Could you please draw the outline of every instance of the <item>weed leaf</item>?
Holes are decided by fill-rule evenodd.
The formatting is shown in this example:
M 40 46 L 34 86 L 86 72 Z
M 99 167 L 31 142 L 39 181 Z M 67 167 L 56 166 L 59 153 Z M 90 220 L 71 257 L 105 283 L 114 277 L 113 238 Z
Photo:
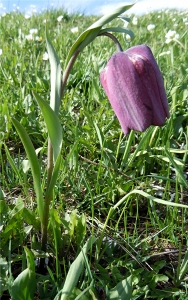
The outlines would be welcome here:
M 108 299 L 111 300 L 121 300 L 123 299 L 130 300 L 132 296 L 132 278 L 130 275 L 129 277 L 123 280 L 117 284 L 114 288 L 110 290 Z

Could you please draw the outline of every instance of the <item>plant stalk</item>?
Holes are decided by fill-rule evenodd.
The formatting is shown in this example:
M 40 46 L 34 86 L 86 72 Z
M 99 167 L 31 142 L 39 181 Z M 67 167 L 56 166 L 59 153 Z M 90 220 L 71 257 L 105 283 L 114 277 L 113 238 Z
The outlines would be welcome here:
M 47 183 L 46 188 L 47 186 L 46 192 L 44 206 L 44 213 L 41 228 L 42 233 L 41 244 L 41 250 L 45 252 L 46 252 L 47 240 L 47 231 L 49 215 L 49 210 L 50 204 L 53 199 L 53 194 L 49 195 L 48 192 L 48 188 L 50 184 L 52 176 L 53 170 L 53 149 L 50 138 L 48 138 L 48 154 L 47 173 Z M 77 57 L 80 52 L 79 50 L 76 50 L 72 56 L 63 75 L 62 79 L 61 92 L 61 98 L 62 98 L 64 93 L 69 74 Z M 41 260 L 41 269 L 42 267 L 42 263 L 44 266 L 44 260 Z
M 46 251 L 47 237 L 47 230 L 49 214 L 49 209 L 50 203 L 53 198 L 53 194 L 51 195 L 50 195 L 47 193 L 50 182 L 52 177 L 53 169 L 53 150 L 50 138 L 48 138 L 48 155 L 47 174 L 47 188 L 45 197 L 44 208 L 44 213 L 42 223 L 42 237 L 41 250 L 45 252 Z
M 48 155 L 47 176 L 47 186 L 45 199 L 44 208 L 44 213 L 41 227 L 42 233 L 41 250 L 45 252 L 46 252 L 47 240 L 47 231 L 49 215 L 49 210 L 50 204 L 53 199 L 53 194 L 49 195 L 48 192 L 48 188 L 50 184 L 52 176 L 53 170 L 53 150 L 50 138 L 48 138 Z M 65 88 L 67 83 L 68 77 L 76 59 L 78 56 L 80 52 L 79 47 L 78 47 L 73 54 L 70 60 L 69 61 L 67 66 L 63 74 L 62 79 L 61 90 L 60 97 L 62 98 L 65 91 Z M 123 51 L 123 50 L 118 40 L 115 36 L 108 32 L 105 32 L 98 35 L 99 36 L 106 36 L 112 39 L 116 46 L 118 50 L 119 51 Z M 41 261 L 40 268 L 44 267 L 44 261 L 42 258 Z
M 123 52 L 123 49 L 120 43 L 116 37 L 112 34 L 108 32 L 106 32 L 98 34 L 98 36 L 106 36 L 113 40 L 113 42 L 114 42 L 116 46 L 118 51 Z
M 76 49 L 68 63 L 68 64 L 63 74 L 62 80 L 61 93 L 61 97 L 62 99 L 65 89 L 66 85 L 68 78 L 68 77 L 73 66 L 75 61 L 78 56 L 80 52 L 78 49 Z

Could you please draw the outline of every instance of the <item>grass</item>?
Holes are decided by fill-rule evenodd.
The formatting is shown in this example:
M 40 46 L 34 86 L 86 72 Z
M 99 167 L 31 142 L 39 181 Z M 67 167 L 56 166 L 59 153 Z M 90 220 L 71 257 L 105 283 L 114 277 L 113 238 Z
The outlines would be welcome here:
M 68 15 L 65 10 L 51 10 L 27 19 L 19 12 L 8 14 L 0 18 L 0 33 L 2 52 L 0 57 L 1 137 L 0 149 L 1 169 L 1 202 L 0 211 L 1 245 L 0 267 L 1 271 L 0 290 L 1 299 L 10 299 L 11 293 L 16 294 L 15 286 L 21 287 L 19 275 L 24 273 L 24 282 L 34 287 L 33 298 L 27 288 L 20 299 L 60 299 L 63 287 L 71 280 L 69 270 L 72 263 L 73 274 L 78 270 L 78 277 L 70 299 L 160 299 L 187 299 L 187 225 L 187 209 L 172 204 L 187 204 L 188 194 L 187 174 L 188 158 L 188 74 L 188 42 L 186 24 L 187 12 L 165 11 L 157 12 L 138 17 L 136 26 L 132 23 L 133 15 L 128 26 L 136 35 L 132 41 L 125 40 L 122 34 L 116 34 L 125 49 L 135 45 L 144 43 L 150 46 L 163 75 L 170 108 L 170 118 L 163 127 L 151 127 L 144 133 L 131 132 L 128 136 L 124 137 L 106 96 L 99 83 L 99 74 L 110 57 L 116 50 L 112 42 L 105 37 L 97 37 L 79 56 L 70 75 L 61 105 L 59 117 L 63 132 L 62 160 L 59 174 L 55 189 L 55 196 L 51 205 L 48 230 L 48 247 L 45 253 L 41 251 L 41 239 L 40 224 L 30 167 L 23 147 L 12 123 L 12 117 L 16 118 L 26 129 L 37 151 L 42 171 L 42 185 L 45 189 L 47 133 L 44 121 L 32 93 L 36 92 L 46 101 L 50 102 L 50 62 L 42 59 L 46 49 L 44 19 L 47 23 L 50 38 L 63 66 L 68 52 L 78 35 L 98 19 L 96 16 L 85 17 L 81 14 Z M 169 30 L 176 30 L 180 37 L 167 45 L 165 35 Z M 27 40 L 25 37 L 33 27 L 38 29 L 38 40 Z M 46 265 L 45 272 L 40 273 L 39 264 L 40 259 L 45 257 Z M 148 24 L 156 24 L 152 32 L 147 30 Z M 121 20 L 111 22 L 110 26 L 118 24 L 123 25 Z M 78 26 L 79 33 L 72 33 L 71 28 Z M 59 15 L 64 15 L 61 22 L 56 21 Z M 121 289 L 122 294 L 117 297 L 116 292 Z M 168 201 L 168 205 L 163 205 L 162 200 Z M 80 252 L 83 245 L 87 251 Z M 96 240 L 88 240 L 92 235 Z

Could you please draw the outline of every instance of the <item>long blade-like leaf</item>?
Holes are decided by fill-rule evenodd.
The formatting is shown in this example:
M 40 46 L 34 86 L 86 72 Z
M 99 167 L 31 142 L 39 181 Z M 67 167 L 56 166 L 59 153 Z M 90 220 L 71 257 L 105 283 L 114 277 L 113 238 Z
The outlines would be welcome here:
M 14 125 L 19 135 L 25 149 L 27 156 L 29 160 L 33 177 L 34 185 L 35 190 L 36 194 L 37 201 L 40 219 L 41 221 L 43 218 L 43 213 L 44 205 L 42 192 L 41 183 L 41 172 L 39 164 L 35 150 L 33 145 L 31 141 L 29 136 L 23 126 L 14 118 L 12 118 L 13 125 Z
M 132 191 L 126 195 L 114 205 L 113 210 L 114 210 L 126 200 L 127 200 L 128 197 L 133 194 L 139 194 L 144 197 L 152 201 L 156 202 L 160 204 L 171 206 L 173 206 L 181 208 L 188 208 L 188 205 L 186 205 L 165 200 L 157 198 L 141 190 L 136 190 L 136 189 Z
M 121 6 L 115 9 L 109 14 L 107 14 L 102 17 L 88 28 L 80 35 L 76 41 L 72 46 L 67 57 L 65 67 L 73 54 L 75 50 L 79 48 L 79 52 L 80 51 L 92 41 L 93 41 L 98 34 L 102 27 L 103 26 L 111 21 L 117 17 L 124 12 L 131 8 L 135 3 L 135 1 L 133 4 Z
M 61 67 L 59 58 L 50 40 L 48 33 L 46 29 L 46 36 L 47 50 L 48 52 L 51 69 L 51 87 L 50 106 L 54 112 L 55 110 L 56 115 L 58 115 L 61 98 Z
M 46 197 L 48 197 L 52 198 L 53 196 L 53 192 L 54 186 L 55 186 L 59 171 L 61 160 L 61 154 L 60 152 L 57 158 L 54 166 L 52 175 L 49 186 L 48 187 L 46 193 Z
M 62 129 L 61 125 L 57 116 L 50 106 L 49 106 L 47 102 L 42 99 L 38 94 L 34 93 L 34 95 L 39 105 L 46 124 L 48 131 L 49 136 L 52 144 L 54 155 L 54 161 L 56 162 L 58 156 L 61 150 L 62 140 Z
M 134 33 L 129 29 L 124 28 L 120 27 L 109 27 L 111 28 L 107 28 L 100 30 L 99 34 L 101 34 L 107 32 L 116 32 L 125 33 L 129 35 L 130 35 L 130 36 L 133 40 L 134 36 Z
M 173 158 L 169 151 L 165 148 L 165 152 L 169 160 L 175 169 L 177 174 L 179 177 L 180 183 L 186 187 L 188 188 L 188 183 L 184 176 L 183 172 L 180 166 L 176 163 L 175 159 L 173 159 Z
M 6 145 L 5 143 L 4 146 L 7 158 L 8 158 L 9 163 L 11 166 L 16 175 L 20 182 L 21 184 L 23 180 L 19 171 L 19 170 L 11 156 L 7 146 Z
M 86 253 L 91 247 L 95 241 L 96 240 L 94 237 L 90 237 L 82 249 L 82 250 L 78 256 L 71 265 L 66 278 L 63 289 L 62 290 L 61 300 L 69 299 L 68 298 L 74 288 L 75 287 L 76 287 L 78 280 L 80 276 L 83 271 L 84 265 L 84 255 L 86 255 Z

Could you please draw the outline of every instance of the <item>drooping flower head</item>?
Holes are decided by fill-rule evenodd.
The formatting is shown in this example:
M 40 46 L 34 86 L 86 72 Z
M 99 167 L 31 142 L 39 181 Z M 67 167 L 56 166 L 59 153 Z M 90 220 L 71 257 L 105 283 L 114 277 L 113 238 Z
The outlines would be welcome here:
M 131 129 L 143 132 L 151 125 L 161 126 L 165 124 L 165 119 L 169 117 L 168 103 L 164 86 L 163 79 L 158 66 L 152 53 L 149 47 L 145 45 L 140 45 L 131 48 L 124 52 L 118 52 L 112 55 L 112 56 L 108 62 L 106 68 L 100 73 L 100 81 L 108 97 L 114 111 L 119 121 L 125 135 L 128 134 Z

